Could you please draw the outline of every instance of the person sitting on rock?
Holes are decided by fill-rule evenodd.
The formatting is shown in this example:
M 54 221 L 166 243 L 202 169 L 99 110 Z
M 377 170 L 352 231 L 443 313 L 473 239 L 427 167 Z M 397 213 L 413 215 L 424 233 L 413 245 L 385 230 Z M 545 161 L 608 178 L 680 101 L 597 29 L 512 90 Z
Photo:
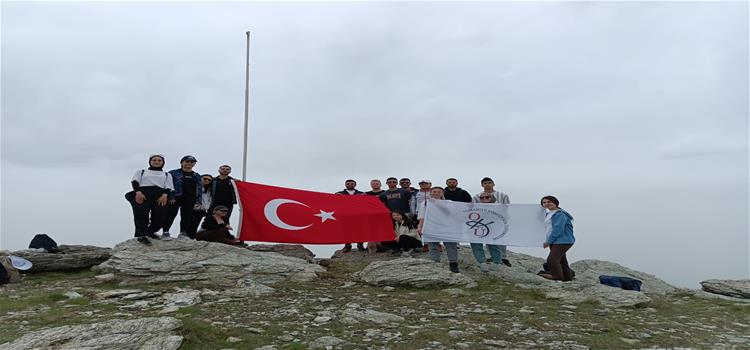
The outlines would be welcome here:
M 416 227 L 410 219 L 402 211 L 392 211 L 391 215 L 394 227 L 395 240 L 391 241 L 380 242 L 381 245 L 386 248 L 394 251 L 394 253 L 401 253 L 401 257 L 410 257 L 414 249 L 422 246 L 422 245 L 419 235 L 416 231 Z
M 211 216 L 207 216 L 203 221 L 202 228 L 196 235 L 196 240 L 208 241 L 234 245 L 242 245 L 243 243 L 232 236 L 229 232 L 232 228 L 228 223 L 226 217 L 229 210 L 226 206 L 219 205 L 214 208 Z
M 541 205 L 548 210 L 545 220 L 545 224 L 547 228 L 547 236 L 546 241 L 543 246 L 551 250 L 547 258 L 547 262 L 549 269 L 549 274 L 541 272 L 540 276 L 551 280 L 572 281 L 572 273 L 566 257 L 566 253 L 573 245 L 575 241 L 572 222 L 574 218 L 570 214 L 563 210 L 559 206 L 559 200 L 553 196 L 546 196 L 541 199 Z
M 457 273 L 459 272 L 458 261 L 458 242 L 443 242 L 449 262 L 449 268 L 451 272 Z M 427 242 L 429 250 L 429 258 L 435 262 L 440 262 L 441 256 L 441 251 L 439 250 L 440 242 Z M 422 202 L 422 208 L 417 211 L 419 223 L 417 229 L 418 233 L 421 234 L 424 223 L 424 214 L 429 201 Z M 439 200 L 444 200 L 444 191 L 442 187 L 435 186 L 431 188 L 430 193 L 431 198 Z

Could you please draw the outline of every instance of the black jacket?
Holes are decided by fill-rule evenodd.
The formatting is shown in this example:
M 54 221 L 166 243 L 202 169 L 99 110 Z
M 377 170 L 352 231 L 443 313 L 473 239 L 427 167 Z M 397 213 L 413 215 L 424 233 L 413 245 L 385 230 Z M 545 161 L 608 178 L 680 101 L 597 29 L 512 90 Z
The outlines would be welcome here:
M 457 187 L 455 190 L 451 191 L 446 187 L 444 192 L 444 196 L 446 200 L 450 200 L 458 202 L 472 202 L 472 198 L 470 194 L 466 191 L 462 189 Z
M 349 194 L 345 188 L 344 190 L 334 193 L 337 194 L 349 195 Z M 354 195 L 361 195 L 365 193 L 355 189 L 354 191 Z

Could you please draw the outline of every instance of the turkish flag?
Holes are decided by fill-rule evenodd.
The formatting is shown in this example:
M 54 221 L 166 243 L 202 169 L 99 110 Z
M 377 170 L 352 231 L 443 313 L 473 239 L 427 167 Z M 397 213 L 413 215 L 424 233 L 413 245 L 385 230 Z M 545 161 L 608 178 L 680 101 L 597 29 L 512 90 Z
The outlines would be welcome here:
M 395 238 L 389 210 L 385 206 L 377 197 L 364 195 L 339 195 L 278 187 L 234 180 L 236 186 L 242 211 L 239 239 L 245 241 L 254 241 L 309 244 L 332 244 L 377 241 L 389 241 Z

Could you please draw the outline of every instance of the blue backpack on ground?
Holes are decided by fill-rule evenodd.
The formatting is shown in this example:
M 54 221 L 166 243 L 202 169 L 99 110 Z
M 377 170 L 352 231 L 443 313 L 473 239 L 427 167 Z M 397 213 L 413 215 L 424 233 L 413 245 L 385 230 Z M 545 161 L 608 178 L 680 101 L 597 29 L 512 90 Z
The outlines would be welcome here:
M 620 288 L 626 290 L 640 291 L 641 289 L 642 281 L 633 278 L 627 277 L 601 275 L 599 278 L 600 283 L 606 285 Z

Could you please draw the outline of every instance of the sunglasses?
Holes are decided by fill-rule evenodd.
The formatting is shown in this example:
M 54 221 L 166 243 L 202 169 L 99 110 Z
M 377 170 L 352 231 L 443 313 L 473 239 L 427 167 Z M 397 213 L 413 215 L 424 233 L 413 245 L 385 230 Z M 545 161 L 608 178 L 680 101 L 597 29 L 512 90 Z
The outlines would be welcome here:
M 493 197 L 487 196 L 481 196 L 478 198 L 483 199 L 490 199 Z

